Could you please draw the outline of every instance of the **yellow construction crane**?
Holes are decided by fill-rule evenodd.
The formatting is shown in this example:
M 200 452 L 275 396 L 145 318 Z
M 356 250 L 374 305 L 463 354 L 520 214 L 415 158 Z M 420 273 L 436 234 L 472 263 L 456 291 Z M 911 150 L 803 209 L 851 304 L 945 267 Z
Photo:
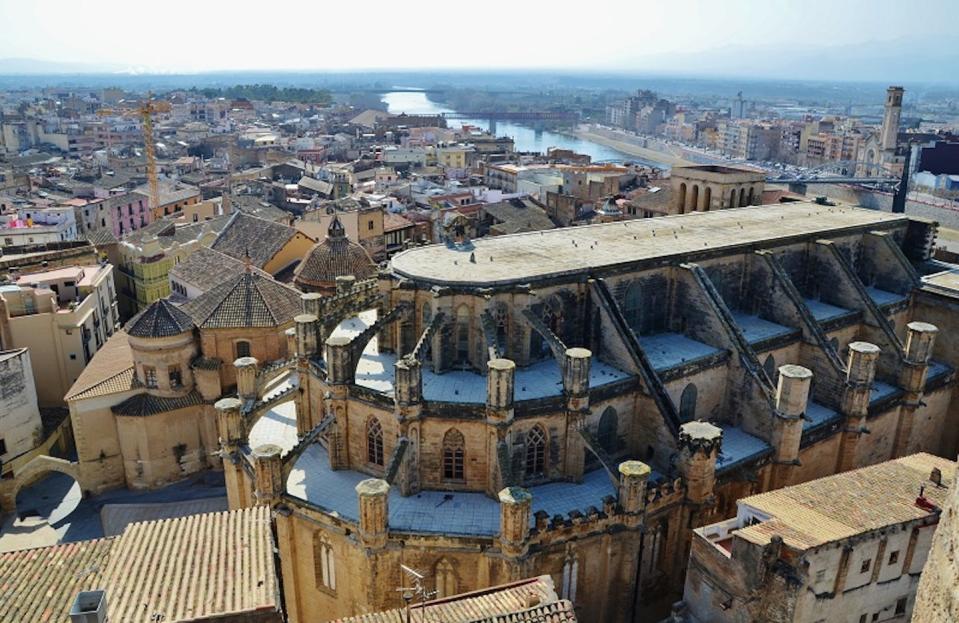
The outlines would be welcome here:
M 153 131 L 153 114 L 169 112 L 171 108 L 170 103 L 165 101 L 156 101 L 152 99 L 152 94 L 148 94 L 146 100 L 134 108 L 117 110 L 109 109 L 101 109 L 96 112 L 101 116 L 140 116 L 144 143 L 144 153 L 146 160 L 147 174 L 150 192 L 150 208 L 155 219 L 162 217 L 160 201 Z M 110 135 L 108 128 L 108 149 L 109 151 Z

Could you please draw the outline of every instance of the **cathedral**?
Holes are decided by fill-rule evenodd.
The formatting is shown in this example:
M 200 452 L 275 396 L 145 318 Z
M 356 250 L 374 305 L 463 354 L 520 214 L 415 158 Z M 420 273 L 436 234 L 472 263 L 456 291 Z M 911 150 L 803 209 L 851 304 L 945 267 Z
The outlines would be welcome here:
M 957 450 L 952 297 L 928 291 L 921 274 L 931 259 L 936 224 L 896 214 L 811 202 L 730 209 L 471 240 L 459 234 L 441 244 L 405 250 L 366 280 L 336 274 L 330 264 L 362 261 L 319 247 L 297 277 L 306 293 L 250 269 L 178 308 L 162 300 L 140 314 L 103 350 L 111 352 L 69 395 L 83 485 L 91 492 L 113 486 L 153 487 L 199 469 L 223 468 L 231 508 L 271 506 L 287 614 L 292 622 L 324 620 L 399 607 L 404 565 L 420 572 L 438 597 L 547 574 L 583 621 L 635 621 L 662 613 L 682 589 L 692 529 L 734 515 L 736 499 L 922 451 L 954 457 Z
M 878 132 L 874 131 L 864 140 L 857 153 L 857 176 L 871 176 L 892 175 L 897 177 L 902 175 L 908 146 L 899 144 L 899 132 L 904 90 L 901 86 L 891 86 L 887 90 L 883 119 Z

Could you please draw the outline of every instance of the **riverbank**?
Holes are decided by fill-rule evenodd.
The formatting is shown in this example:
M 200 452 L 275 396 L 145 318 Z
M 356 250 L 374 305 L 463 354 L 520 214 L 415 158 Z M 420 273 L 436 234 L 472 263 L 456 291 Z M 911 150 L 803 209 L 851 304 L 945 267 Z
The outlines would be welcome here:
M 695 163 L 671 154 L 644 147 L 622 140 L 615 139 L 598 133 L 578 128 L 567 133 L 581 140 L 594 142 L 629 155 L 666 166 L 688 166 Z

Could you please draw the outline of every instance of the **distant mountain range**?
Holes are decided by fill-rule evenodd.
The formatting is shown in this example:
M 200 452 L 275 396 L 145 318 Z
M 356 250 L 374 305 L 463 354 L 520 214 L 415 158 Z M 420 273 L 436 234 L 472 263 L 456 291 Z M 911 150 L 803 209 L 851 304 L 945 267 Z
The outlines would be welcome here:
M 616 68 L 623 71 L 658 72 L 706 77 L 732 77 L 762 79 L 848 81 L 903 83 L 931 82 L 959 84 L 959 37 L 913 37 L 853 44 L 824 44 L 814 40 L 814 32 L 804 31 L 801 38 L 786 37 L 783 44 L 766 46 L 732 45 L 707 50 L 667 54 L 635 55 L 630 60 L 615 62 Z

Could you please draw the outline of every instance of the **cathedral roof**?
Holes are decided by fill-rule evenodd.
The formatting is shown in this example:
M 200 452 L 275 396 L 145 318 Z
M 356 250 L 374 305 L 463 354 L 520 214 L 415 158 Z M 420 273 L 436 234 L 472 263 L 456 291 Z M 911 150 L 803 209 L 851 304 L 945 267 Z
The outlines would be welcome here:
M 114 333 L 99 351 L 97 351 L 64 397 L 67 401 L 124 392 L 139 387 L 135 372 L 132 354 L 126 332 L 121 330 Z
M 143 393 L 133 396 L 111 408 L 113 414 L 131 417 L 142 417 L 177 410 L 205 403 L 202 397 L 197 391 L 193 391 L 183 396 L 169 397 L 160 397 L 147 393 Z
M 131 319 L 126 326 L 126 331 L 129 336 L 154 338 L 174 336 L 193 330 L 194 324 L 192 318 L 186 313 L 172 304 L 166 299 L 159 299 Z
M 251 269 L 213 288 L 185 304 L 182 309 L 191 316 L 199 328 L 278 327 L 290 322 L 302 309 L 299 291 Z
M 559 277 L 572 281 L 588 275 L 602 275 L 675 261 L 691 261 L 697 258 L 724 256 L 760 245 L 770 246 L 803 239 L 812 241 L 824 236 L 847 235 L 853 231 L 901 229 L 909 223 L 906 215 L 842 206 L 827 206 L 807 201 L 786 204 L 747 207 L 556 229 L 490 237 L 471 241 L 467 251 L 462 246 L 433 244 L 400 252 L 391 258 L 392 272 L 398 276 L 433 285 L 480 287 L 503 286 Z
M 338 217 L 334 217 L 329 226 L 327 236 L 323 241 L 313 246 L 308 255 L 296 269 L 294 280 L 298 285 L 320 287 L 332 285 L 338 276 L 353 276 L 360 280 L 375 275 L 376 266 L 366 250 L 360 245 L 349 240 L 346 236 L 344 228 Z

